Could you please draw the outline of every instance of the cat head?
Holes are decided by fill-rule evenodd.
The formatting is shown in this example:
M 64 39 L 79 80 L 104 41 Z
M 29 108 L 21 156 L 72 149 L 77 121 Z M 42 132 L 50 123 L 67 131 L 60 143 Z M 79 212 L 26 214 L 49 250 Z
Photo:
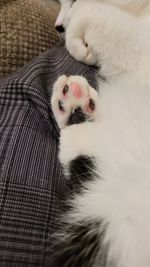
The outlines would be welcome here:
M 66 28 L 68 24 L 69 18 L 69 14 L 72 7 L 74 6 L 75 2 L 81 3 L 85 2 L 83 3 L 85 4 L 90 1 L 91 2 L 102 2 L 107 4 L 111 4 L 117 6 L 122 9 L 126 10 L 127 12 L 132 13 L 136 15 L 139 13 L 143 6 L 145 6 L 149 4 L 149 0 L 59 0 L 59 1 L 61 5 L 60 11 L 56 20 L 55 25 L 56 30 L 60 33 L 64 33 Z

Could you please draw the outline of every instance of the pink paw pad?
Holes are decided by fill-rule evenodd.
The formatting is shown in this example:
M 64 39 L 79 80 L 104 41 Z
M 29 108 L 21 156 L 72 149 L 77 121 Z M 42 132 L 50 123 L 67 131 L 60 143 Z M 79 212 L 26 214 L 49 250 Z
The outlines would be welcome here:
M 93 98 L 92 100 L 90 97 L 89 102 L 86 109 L 88 113 L 92 113 L 95 109 L 95 101 L 94 103 Z
M 78 99 L 82 97 L 83 96 L 83 92 L 81 87 L 76 83 L 72 83 L 70 86 L 70 87 L 75 98 Z

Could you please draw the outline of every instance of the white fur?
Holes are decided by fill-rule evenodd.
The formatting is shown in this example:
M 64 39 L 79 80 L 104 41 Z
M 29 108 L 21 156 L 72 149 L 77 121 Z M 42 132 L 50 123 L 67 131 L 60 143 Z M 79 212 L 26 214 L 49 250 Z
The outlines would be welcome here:
M 67 29 L 66 40 L 67 47 L 70 53 L 77 59 L 89 64 L 94 64 L 102 65 L 101 72 L 107 78 L 107 82 L 100 82 L 99 88 L 100 94 L 99 98 L 100 116 L 96 116 L 95 121 L 91 123 L 87 122 L 82 124 L 65 127 L 61 132 L 60 149 L 60 160 L 66 165 L 73 159 L 82 154 L 95 156 L 97 163 L 97 169 L 100 179 L 93 177 L 93 182 L 87 182 L 87 188 L 81 194 L 75 198 L 73 202 L 74 208 L 74 213 L 70 215 L 70 220 L 78 222 L 83 219 L 103 219 L 108 226 L 104 241 L 105 244 L 109 243 L 109 252 L 107 260 L 107 267 L 111 261 L 116 263 L 115 267 L 150 267 L 150 20 L 149 16 L 144 16 L 140 18 L 134 17 L 112 6 L 100 4 L 88 4 L 84 7 L 82 4 L 76 3 L 72 9 L 72 15 Z M 85 43 L 89 44 L 87 48 L 83 45 Z M 89 60 L 89 54 L 93 60 Z M 76 82 L 80 82 L 77 77 Z M 98 263 L 94 267 L 99 267 Z
M 56 20 L 55 25 L 56 26 L 64 25 L 65 21 L 66 17 L 67 18 L 69 10 L 70 10 L 73 0 L 60 0 L 61 6 L 61 8 Z
M 77 0 L 78 3 L 82 3 L 85 5 L 89 2 L 94 3 L 98 2 L 110 4 L 114 5 L 124 10 L 137 16 L 140 16 L 145 15 L 145 14 L 150 12 L 150 1 L 148 0 Z M 68 22 L 68 19 L 70 11 L 71 8 L 74 3 L 74 1 L 72 0 L 59 0 L 61 5 L 61 8 L 55 23 L 55 26 L 58 26 L 63 25 L 65 28 Z
M 73 201 L 74 209 L 74 214 L 71 214 L 71 221 L 76 222 L 89 219 L 103 219 L 108 226 L 104 242 L 109 244 L 109 251 L 108 262 L 112 260 L 118 263 L 115 267 L 150 267 L 150 124 L 149 120 L 150 112 L 150 86 L 148 83 L 144 88 L 142 83 L 136 81 L 124 82 L 124 86 L 119 80 L 118 84 L 113 82 L 110 87 L 108 85 L 101 88 L 102 93 L 99 102 L 101 109 L 101 118 L 93 123 L 86 123 L 69 126 L 62 130 L 60 148 L 61 148 L 60 157 L 61 161 L 66 165 L 71 160 L 82 154 L 96 157 L 98 167 L 97 171 L 101 179 L 93 178 L 93 182 L 87 183 L 87 189 Z

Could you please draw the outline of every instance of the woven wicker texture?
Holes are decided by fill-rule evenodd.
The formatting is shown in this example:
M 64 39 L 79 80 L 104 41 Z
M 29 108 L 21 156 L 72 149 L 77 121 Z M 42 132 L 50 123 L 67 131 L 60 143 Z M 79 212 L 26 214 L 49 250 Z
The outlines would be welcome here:
M 41 53 L 52 47 L 58 40 L 58 35 L 54 28 L 54 24 L 59 8 L 58 2 L 50 1 L 46 3 L 42 0 L 0 0 L 0 77 L 5 76 L 5 75 L 14 71 L 28 62 Z

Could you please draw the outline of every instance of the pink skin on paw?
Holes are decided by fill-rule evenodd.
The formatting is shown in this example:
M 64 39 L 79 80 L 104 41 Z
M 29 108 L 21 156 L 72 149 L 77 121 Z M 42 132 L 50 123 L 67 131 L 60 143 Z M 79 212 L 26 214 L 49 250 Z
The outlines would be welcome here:
M 83 88 L 77 83 L 74 82 L 69 85 L 66 84 L 63 88 L 62 93 L 63 98 L 69 97 L 68 96 L 67 92 L 68 94 L 68 92 L 70 88 L 72 93 L 74 97 L 74 98 L 79 99 L 83 97 L 84 99 L 85 97 L 85 102 L 87 102 L 89 103 L 85 105 L 85 109 L 84 109 L 86 113 L 92 113 L 95 109 L 95 101 L 93 101 L 91 97 L 90 99 L 88 94 L 87 96 L 85 92 L 84 94 Z M 59 111 L 62 113 L 62 112 L 66 112 L 65 108 L 64 107 L 63 103 L 60 99 L 58 102 Z
M 76 83 L 72 83 L 70 86 L 70 87 L 75 98 L 78 99 L 82 97 L 83 95 L 82 88 Z
M 87 111 L 88 113 L 92 113 L 95 109 L 95 103 L 90 97 L 89 102 L 89 103 L 87 107 Z
M 86 112 L 88 113 L 92 113 L 93 111 L 88 105 L 86 108 Z

